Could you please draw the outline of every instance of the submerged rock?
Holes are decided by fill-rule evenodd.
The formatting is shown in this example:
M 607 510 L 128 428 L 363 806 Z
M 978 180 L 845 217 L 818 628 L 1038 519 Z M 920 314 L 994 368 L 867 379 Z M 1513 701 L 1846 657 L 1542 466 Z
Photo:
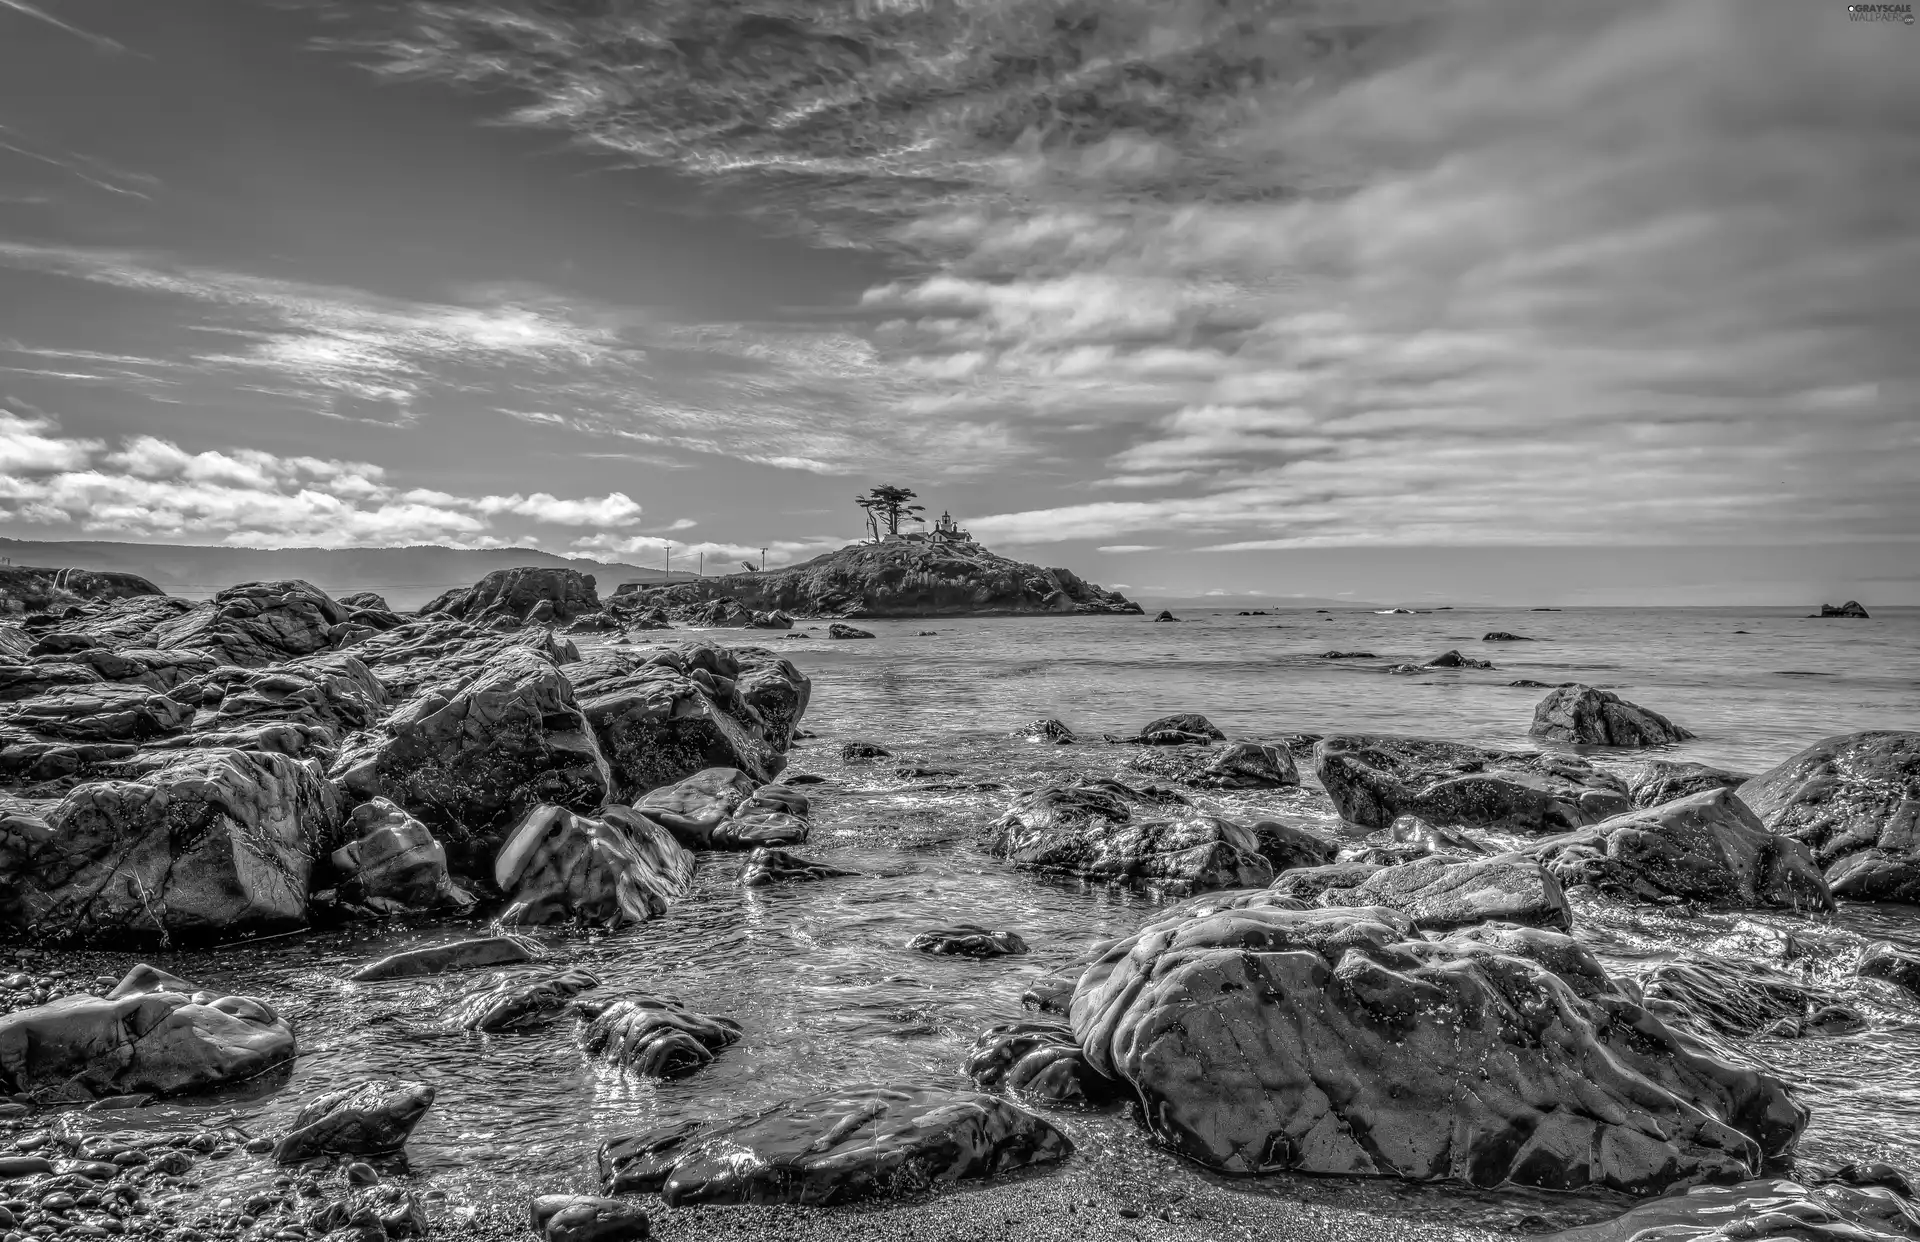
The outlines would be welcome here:
M 1792 1146 L 1808 1116 L 1777 1078 L 1718 1060 L 1620 993 L 1586 950 L 1559 933 L 1491 924 L 1423 940 L 1408 917 L 1383 909 L 1293 910 L 1273 907 L 1264 892 L 1198 898 L 1109 947 L 1080 977 L 1072 1003 L 1072 1028 L 1093 1069 L 1132 1084 L 1155 1136 L 1178 1152 L 1220 1171 L 1242 1174 L 1284 1170 L 1567 1189 L 1604 1187 L 1641 1195 L 1699 1180 L 1750 1176 Z
M 497 1033 L 526 1031 L 550 1021 L 582 992 L 599 986 L 599 978 L 588 972 L 576 968 L 544 976 L 512 975 L 495 977 L 467 995 L 456 1006 L 453 1019 L 455 1025 L 468 1030 Z
M 1152 737 L 1160 734 L 1177 733 L 1212 741 L 1225 741 L 1225 734 L 1206 717 L 1197 713 L 1179 713 L 1152 720 L 1139 731 L 1142 738 Z
M 859 873 L 804 858 L 781 849 L 757 847 L 744 859 L 737 881 L 744 887 L 759 887 L 781 882 L 825 879 L 855 876 Z
M 695 859 L 668 831 L 643 814 L 625 807 L 607 806 L 596 818 L 580 815 L 559 806 L 545 805 L 530 811 L 502 846 L 494 865 L 494 881 L 511 902 L 498 921 L 505 927 L 566 922 L 611 928 L 656 918 L 691 889 Z
M 1272 879 L 1272 867 L 1260 852 L 1260 843 L 1251 830 L 1226 819 L 1181 807 L 1173 818 L 1135 819 L 1134 808 L 1145 803 L 1140 792 L 1114 781 L 1099 785 L 1051 786 L 1018 798 L 1010 809 L 990 825 L 981 843 L 986 852 L 1025 868 L 1105 879 L 1169 883 L 1201 889 L 1263 885 Z
M 290 1164 L 325 1155 L 373 1155 L 400 1150 L 435 1098 L 435 1089 L 429 1084 L 402 1080 L 368 1081 L 353 1087 L 327 1093 L 302 1106 L 271 1153 L 277 1163 Z
M 1578 683 L 1556 689 L 1537 705 L 1530 733 L 1539 737 L 1572 744 L 1618 746 L 1661 746 L 1691 739 L 1696 735 L 1659 714 L 1627 701 L 1610 692 Z
M 1320 654 L 1317 658 L 1325 660 L 1370 659 L 1376 658 L 1375 653 L 1369 652 L 1331 650 Z
M 951 927 L 932 929 L 916 934 L 907 944 L 907 949 L 937 955 L 989 957 L 1024 954 L 1029 951 L 1026 943 L 1016 932 L 998 931 L 971 924 L 960 924 Z
M 1163 610 L 1151 619 L 1157 623 L 1175 623 L 1181 621 L 1168 610 Z
M 1012 736 L 1032 741 L 1060 744 L 1074 744 L 1077 739 L 1073 731 L 1063 722 L 1054 718 L 1039 718 L 1016 730 Z
M 828 635 L 830 639 L 871 639 L 875 637 L 874 633 L 840 622 L 833 622 L 828 625 Z
M 1770 833 L 1733 791 L 1719 788 L 1642 810 L 1635 810 L 1535 845 L 1526 852 L 1542 860 L 1564 885 L 1588 884 L 1619 898 L 1649 900 L 1667 896 L 1724 904 L 1819 910 L 1832 909 L 1833 898 L 1810 852 L 1799 842 Z
M 1048 1108 L 1100 1108 L 1123 1097 L 1126 1086 L 1090 1068 L 1069 1027 L 1055 1021 L 1025 1021 L 994 1026 L 975 1039 L 966 1067 L 969 1077 L 984 1090 L 1005 1090 L 1022 1101 Z
M 425 976 L 540 960 L 545 954 L 537 942 L 520 935 L 498 935 L 462 940 L 399 952 L 361 966 L 347 977 L 353 981 L 372 981 Z
M 454 883 L 448 873 L 445 851 L 423 824 L 386 799 L 378 797 L 353 809 L 348 826 L 358 838 L 332 854 L 331 862 L 345 877 L 337 887 L 341 899 L 388 914 L 415 910 L 458 909 L 475 905 L 475 897 Z
M 1786 835 L 1810 847 L 1836 898 L 1920 903 L 1920 732 L 1874 731 L 1829 737 L 1741 786 L 1738 793 L 1771 832 Z
M 58 1101 L 137 1094 L 176 1095 L 203 1091 L 243 1081 L 291 1060 L 295 1054 L 294 1030 L 268 1003 L 251 997 L 189 993 L 190 984 L 147 966 L 136 966 L 108 997 L 76 995 L 0 1016 L 0 1080 L 10 1092 L 49 1093 Z
M 1656 806 L 1692 795 L 1717 789 L 1735 789 L 1751 779 L 1751 775 L 1698 763 L 1661 760 L 1650 760 L 1636 773 L 1630 784 L 1630 791 L 1635 805 L 1643 808 Z
M 718 1051 L 738 1041 L 743 1033 L 740 1024 L 732 1019 L 695 1013 L 673 998 L 637 996 L 611 1002 L 577 1002 L 576 1007 L 585 1021 L 579 1041 L 587 1054 L 647 1077 L 676 1078 L 690 1075 L 711 1062 Z
M 1491 662 L 1465 656 L 1457 650 L 1450 650 L 1427 661 L 1420 668 L 1462 668 L 1484 670 L 1490 670 L 1495 667 Z
M 1498 750 L 1433 739 L 1384 734 L 1342 734 L 1323 737 L 1313 749 L 1315 772 L 1344 820 L 1371 829 L 1386 829 L 1401 815 L 1412 814 L 1437 825 L 1519 832 L 1556 832 L 1591 824 L 1631 808 L 1625 782 L 1579 757 Z
M 1530 638 L 1503 631 L 1492 631 L 1483 636 L 1482 642 L 1511 642 L 1534 641 Z
M 1066 1137 L 1045 1121 L 995 1096 L 911 1086 L 855 1086 L 783 1104 L 752 1116 L 727 1121 L 688 1123 L 609 1142 L 600 1151 L 601 1177 L 608 1194 L 658 1192 L 666 1205 L 784 1203 L 820 1206 L 871 1197 L 895 1197 L 919 1193 L 934 1185 L 987 1178 L 1026 1166 L 1062 1160 L 1074 1150 Z

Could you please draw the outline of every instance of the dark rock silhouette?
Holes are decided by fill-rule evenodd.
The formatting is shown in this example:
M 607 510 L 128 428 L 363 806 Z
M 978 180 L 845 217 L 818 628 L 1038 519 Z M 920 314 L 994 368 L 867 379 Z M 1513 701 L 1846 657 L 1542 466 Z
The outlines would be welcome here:
M 435 1090 L 431 1085 L 401 1080 L 368 1082 L 322 1095 L 302 1107 L 272 1151 L 274 1160 L 285 1165 L 324 1155 L 379 1154 L 399 1150 L 435 1099 Z
M 828 625 L 828 638 L 837 640 L 860 639 L 872 639 L 876 637 L 872 632 L 840 622 L 834 622 Z
M 1068 1025 L 1047 1021 L 1030 1021 L 998 1025 L 985 1031 L 975 1040 L 966 1067 L 969 1077 L 985 1091 L 1004 1090 L 1026 1103 L 1054 1109 L 1098 1108 L 1124 1097 L 1124 1085 L 1091 1069 Z
M 716 1053 L 741 1039 L 741 1024 L 731 1019 L 695 1013 L 675 999 L 649 996 L 635 996 L 609 1002 L 581 1001 L 574 1006 L 585 1022 L 579 1041 L 586 1054 L 645 1077 L 670 1078 L 686 1077 L 712 1062 Z
M 1150 805 L 1137 790 L 1113 781 L 1083 786 L 1051 786 L 1021 797 L 990 826 L 980 841 L 983 849 L 1020 867 L 1110 880 L 1158 883 L 1195 889 L 1264 885 L 1272 879 L 1272 865 L 1260 854 L 1260 842 L 1250 828 L 1179 805 L 1168 816 L 1136 817 L 1135 809 Z
M 1850 600 L 1839 606 L 1822 604 L 1820 613 L 1816 615 L 1821 618 L 1838 618 L 1869 619 L 1869 615 L 1862 605 L 1855 601 Z
M 45 568 L 15 565 L 0 565 L 0 616 L 58 612 L 74 605 L 141 596 L 161 596 L 161 589 L 143 577 L 129 573 L 68 568 Z
M 563 622 L 601 611 L 594 576 L 571 569 L 548 567 L 522 567 L 492 571 L 471 587 L 451 590 L 420 608 L 420 616 L 443 615 L 485 627 L 503 620 L 522 624 L 532 621 L 544 623 Z
M 737 881 L 744 887 L 760 887 L 775 883 L 849 877 L 859 873 L 804 858 L 781 849 L 756 846 L 743 862 Z
M 1025 954 L 1028 950 L 1026 942 L 1015 932 L 990 929 L 971 924 L 960 925 L 926 930 L 917 934 L 905 946 L 910 950 L 937 955 L 979 957 L 994 957 Z
M 1515 642 L 1534 641 L 1533 639 L 1504 631 L 1492 631 L 1483 636 L 1482 642 Z
M 1432 739 L 1387 734 L 1335 734 L 1321 739 L 1313 749 L 1315 773 L 1345 820 L 1363 827 L 1385 830 L 1402 814 L 1412 814 L 1437 825 L 1536 833 L 1563 831 L 1597 822 L 1632 807 L 1624 781 L 1580 758 L 1525 751 L 1506 751 Z
M 1658 713 L 1627 701 L 1612 693 L 1579 683 L 1556 690 L 1538 704 L 1530 731 L 1535 736 L 1573 744 L 1620 746 L 1647 746 L 1666 745 L 1691 739 L 1696 735 Z

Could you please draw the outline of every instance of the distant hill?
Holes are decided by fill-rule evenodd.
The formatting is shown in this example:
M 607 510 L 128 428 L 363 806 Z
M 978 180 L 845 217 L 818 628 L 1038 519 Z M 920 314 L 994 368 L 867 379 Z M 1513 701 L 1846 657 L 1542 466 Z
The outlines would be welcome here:
M 0 563 L 130 573 L 148 579 L 169 595 L 200 599 L 239 582 L 301 578 L 335 595 L 359 591 L 378 591 L 395 609 L 413 609 L 451 588 L 470 586 L 492 570 L 525 566 L 564 566 L 594 575 L 601 597 L 611 596 L 621 583 L 660 583 L 667 578 L 661 569 L 571 559 L 540 550 L 520 548 L 469 550 L 430 545 L 390 548 L 323 549 L 319 548 L 256 549 L 233 547 L 82 541 L 29 541 L 0 538 Z M 672 581 L 692 581 L 696 575 L 675 571 Z

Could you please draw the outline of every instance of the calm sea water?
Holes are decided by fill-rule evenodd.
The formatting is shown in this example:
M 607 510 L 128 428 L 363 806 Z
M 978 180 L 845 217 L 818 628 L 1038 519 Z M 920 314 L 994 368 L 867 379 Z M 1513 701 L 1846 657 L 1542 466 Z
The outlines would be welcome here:
M 1589 681 L 1667 714 L 1700 736 L 1667 754 L 1759 771 L 1826 735 L 1869 728 L 1920 729 L 1920 610 L 1890 610 L 1867 621 L 1809 620 L 1783 609 L 1444 611 L 1415 615 L 1298 611 L 1247 617 L 1189 609 L 1177 626 L 1133 618 L 1001 619 L 865 622 L 875 641 L 832 642 L 713 631 L 716 641 L 769 643 L 791 656 L 815 681 L 805 726 L 819 735 L 795 750 L 789 769 L 829 778 L 813 788 L 816 833 L 804 852 L 862 873 L 856 878 L 749 891 L 734 885 L 737 857 L 704 857 L 695 895 L 646 928 L 590 938 L 547 937 L 560 958 L 600 973 L 604 993 L 662 991 L 743 1022 L 747 1037 L 697 1077 L 672 1083 L 633 1080 L 585 1063 L 565 1022 L 540 1035 L 484 1036 L 446 1030 L 442 1017 L 474 978 L 359 985 L 341 981 L 352 964 L 402 946 L 447 937 L 453 926 L 289 937 L 247 948 L 163 957 L 162 964 L 202 983 L 268 995 L 293 1013 L 304 1049 L 290 1082 L 250 1096 L 67 1124 L 160 1126 L 230 1114 L 253 1128 L 272 1128 L 314 1093 L 374 1073 L 425 1079 L 441 1094 L 408 1148 L 415 1176 L 461 1200 L 520 1200 L 530 1191 L 591 1187 L 594 1147 L 602 1139 L 662 1121 L 734 1112 L 849 1081 L 906 1080 L 966 1086 L 961 1064 L 980 1029 L 1021 1016 L 1019 994 L 1032 979 L 1148 919 L 1162 898 L 1022 875 L 976 851 L 974 836 L 1012 797 L 1001 791 L 929 791 L 893 772 L 901 764 L 956 769 L 963 780 L 1027 787 L 1076 772 L 1119 775 L 1135 749 L 1098 743 L 1172 711 L 1203 711 L 1233 737 L 1355 730 L 1404 732 L 1521 745 L 1541 690 L 1508 688 L 1512 679 Z M 1877 936 L 1920 947 L 1920 909 L 1859 906 L 1817 921 L 1767 913 L 1679 917 L 1600 901 L 1579 910 L 1579 933 L 1616 970 L 1634 975 L 1683 950 L 1777 959 L 1789 928 L 1824 946 L 1815 971 L 1872 1018 L 1869 1031 L 1846 1039 L 1737 1041 L 1726 1051 L 1765 1062 L 1798 1086 L 1816 1115 L 1801 1152 L 1815 1162 L 1874 1157 L 1920 1167 L 1920 1006 L 1848 975 L 1859 944 Z M 1516 1203 L 1561 1224 L 1612 1214 L 1619 1201 L 1270 1178 L 1236 1183 L 1246 1194 L 1345 1196 L 1383 1212 L 1493 1226 L 1513 1221 Z M 960 920 L 1018 930 L 1035 949 L 1030 956 L 982 963 L 928 958 L 902 948 L 917 930 Z M 1310 780 L 1305 790 L 1199 796 L 1196 800 L 1232 816 L 1281 818 L 1338 831 L 1329 803 Z M 1062 1117 L 1084 1160 L 1148 1146 L 1125 1114 Z M 1423 660 L 1451 648 L 1495 661 L 1497 670 L 1385 676 L 1387 663 Z M 1010 739 L 1007 731 L 1039 715 L 1061 717 L 1093 744 L 1048 748 Z M 843 763 L 841 742 L 875 740 L 896 751 L 895 760 Z M 272 1174 L 256 1162 L 222 1172 L 237 1191 Z M 1167 1183 L 1208 1175 L 1162 1155 Z M 1317 660 L 1328 649 L 1373 651 L 1374 661 Z M 1534 643 L 1481 643 L 1489 629 L 1528 634 Z

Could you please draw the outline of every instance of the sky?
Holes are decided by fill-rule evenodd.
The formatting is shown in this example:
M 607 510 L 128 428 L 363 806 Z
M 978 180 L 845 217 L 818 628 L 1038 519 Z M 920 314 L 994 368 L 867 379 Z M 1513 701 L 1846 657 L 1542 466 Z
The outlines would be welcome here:
M 861 536 L 854 496 L 880 482 L 909 486 L 997 550 L 1145 595 L 1301 595 L 1512 603 L 1920 601 L 1920 26 L 1857 22 L 1825 0 L 649 0 L 0 0 L 0 536 L 276 546 L 513 545 L 653 564 L 663 550 L 793 563 Z

